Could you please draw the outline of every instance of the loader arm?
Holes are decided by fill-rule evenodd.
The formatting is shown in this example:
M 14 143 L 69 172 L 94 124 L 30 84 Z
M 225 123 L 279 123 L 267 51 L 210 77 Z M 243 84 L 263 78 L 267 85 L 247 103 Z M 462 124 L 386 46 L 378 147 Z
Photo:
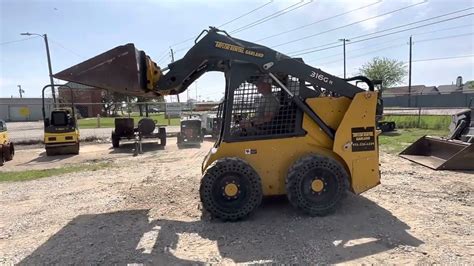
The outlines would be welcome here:
M 329 74 L 317 68 L 312 67 L 306 64 L 300 59 L 292 58 L 267 47 L 231 37 L 224 31 L 212 27 L 208 30 L 204 30 L 197 38 L 193 47 L 186 53 L 184 57 L 170 64 L 162 70 L 142 51 L 136 50 L 133 44 L 118 47 L 54 75 L 56 78 L 137 96 L 141 94 L 151 94 L 156 96 L 178 94 L 186 90 L 191 83 L 208 71 L 215 71 L 226 72 L 232 67 L 232 63 L 246 63 L 254 65 L 263 73 L 285 73 L 301 79 L 313 85 L 326 90 L 352 99 L 357 93 L 363 90 L 349 83 L 345 80 Z M 368 80 L 363 80 L 373 89 L 372 83 Z
M 267 47 L 253 43 L 233 38 L 226 33 L 215 28 L 212 28 L 208 31 L 204 31 L 200 34 L 207 33 L 204 37 L 196 41 L 195 45 L 189 50 L 183 58 L 169 65 L 169 71 L 161 77 L 155 86 L 155 90 L 159 93 L 163 93 L 175 94 L 183 92 L 195 80 L 208 71 L 220 71 L 225 72 L 233 62 L 247 63 L 255 65 L 260 69 L 262 73 L 285 73 L 304 80 L 319 87 L 349 98 L 353 98 L 355 94 L 363 90 L 347 82 L 343 79 L 333 76 L 319 69 L 310 66 L 306 64 L 300 59 L 292 58 Z

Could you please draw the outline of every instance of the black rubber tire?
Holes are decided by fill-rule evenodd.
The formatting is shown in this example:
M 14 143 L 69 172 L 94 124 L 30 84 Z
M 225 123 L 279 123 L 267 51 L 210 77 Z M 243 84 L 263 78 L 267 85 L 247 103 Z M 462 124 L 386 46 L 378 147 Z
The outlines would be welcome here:
M 336 208 L 343 197 L 346 191 L 349 178 L 345 168 L 337 161 L 329 157 L 318 155 L 308 155 L 297 160 L 289 170 L 286 180 L 286 187 L 288 200 L 296 208 L 312 216 L 323 216 L 332 213 Z M 311 183 L 315 178 L 323 180 L 324 184 L 324 190 L 319 193 L 315 192 L 311 189 Z
M 111 140 L 112 140 L 112 144 L 113 148 L 119 148 L 120 144 L 120 139 L 115 133 L 115 131 L 112 131 Z
M 4 155 L 4 159 L 5 161 L 9 161 L 13 159 L 15 153 L 14 144 L 10 142 L 10 144 L 6 146 L 3 146 L 7 148 L 6 149 Z
M 261 182 L 260 178 L 256 172 L 248 163 L 241 159 L 232 157 L 218 159 L 210 165 L 205 171 L 201 180 L 200 191 L 200 197 L 204 209 L 210 213 L 212 217 L 227 221 L 235 221 L 246 217 L 252 213 L 261 203 L 263 195 Z M 223 184 L 228 181 L 230 182 L 235 181 L 239 186 L 239 193 L 232 199 L 226 198 L 223 194 Z
M 57 149 L 58 148 L 46 148 L 46 155 L 49 156 L 54 156 L 58 154 Z
M 0 144 L 0 166 L 3 166 L 5 161 L 4 156 L 5 158 L 4 153 L 4 145 Z
M 78 143 L 74 146 L 73 153 L 73 154 L 78 155 L 80 151 L 80 143 Z
M 181 144 L 183 141 L 183 140 L 180 133 L 178 133 L 177 136 L 177 144 Z
M 159 131 L 160 145 L 164 147 L 167 143 L 166 128 L 162 127 L 160 127 L 158 133 Z
M 160 145 L 164 147 L 165 145 L 166 147 L 167 141 L 166 136 L 161 138 L 160 139 Z

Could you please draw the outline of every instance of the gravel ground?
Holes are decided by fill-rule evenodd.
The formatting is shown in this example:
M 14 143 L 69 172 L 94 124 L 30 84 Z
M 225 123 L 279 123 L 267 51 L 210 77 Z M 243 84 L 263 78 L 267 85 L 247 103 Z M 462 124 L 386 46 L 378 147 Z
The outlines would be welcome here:
M 212 144 L 206 141 L 201 148 L 178 149 L 169 138 L 167 149 L 149 151 L 135 158 L 125 152 L 115 157 L 106 152 L 98 151 L 109 146 L 91 145 L 98 157 L 94 161 L 113 161 L 113 167 L 92 172 L 82 172 L 24 182 L 0 183 L 0 264 L 120 264 L 131 263 L 160 264 L 217 263 L 221 264 L 278 262 L 283 263 L 363 263 L 371 264 L 438 263 L 471 264 L 474 260 L 473 213 L 473 173 L 432 171 L 389 154 L 381 152 L 382 185 L 359 196 L 349 195 L 335 214 L 325 217 L 307 217 L 293 209 L 284 198 L 267 199 L 253 216 L 241 222 L 228 223 L 212 220 L 202 212 L 198 194 L 201 161 Z M 34 150 L 19 150 L 16 158 L 22 158 Z M 74 162 L 90 160 L 86 156 Z

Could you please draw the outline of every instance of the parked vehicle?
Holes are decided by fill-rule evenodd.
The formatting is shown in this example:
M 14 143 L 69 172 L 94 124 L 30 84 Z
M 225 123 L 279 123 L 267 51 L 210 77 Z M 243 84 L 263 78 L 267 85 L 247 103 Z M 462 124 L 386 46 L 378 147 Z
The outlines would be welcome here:
M 1 120 L 0 121 L 0 166 L 3 166 L 4 162 L 12 160 L 15 152 L 14 148 L 14 144 L 10 141 L 8 134 L 6 125 L 5 121 Z

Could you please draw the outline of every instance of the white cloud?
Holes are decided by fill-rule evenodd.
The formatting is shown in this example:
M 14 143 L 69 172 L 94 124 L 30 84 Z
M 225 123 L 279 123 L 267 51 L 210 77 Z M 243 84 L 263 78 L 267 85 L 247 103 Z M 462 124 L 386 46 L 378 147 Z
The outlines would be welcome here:
M 377 4 L 372 6 L 368 8 L 366 8 L 353 12 L 351 12 L 348 16 L 351 22 L 361 21 L 369 18 L 374 17 L 382 13 L 381 10 L 384 5 L 384 2 Z M 368 20 L 360 23 L 361 27 L 365 30 L 373 30 L 377 28 L 379 24 L 391 17 L 391 14 Z M 343 6 L 344 10 L 348 11 L 353 10 L 359 7 L 370 4 L 375 2 L 373 1 L 346 1 Z

